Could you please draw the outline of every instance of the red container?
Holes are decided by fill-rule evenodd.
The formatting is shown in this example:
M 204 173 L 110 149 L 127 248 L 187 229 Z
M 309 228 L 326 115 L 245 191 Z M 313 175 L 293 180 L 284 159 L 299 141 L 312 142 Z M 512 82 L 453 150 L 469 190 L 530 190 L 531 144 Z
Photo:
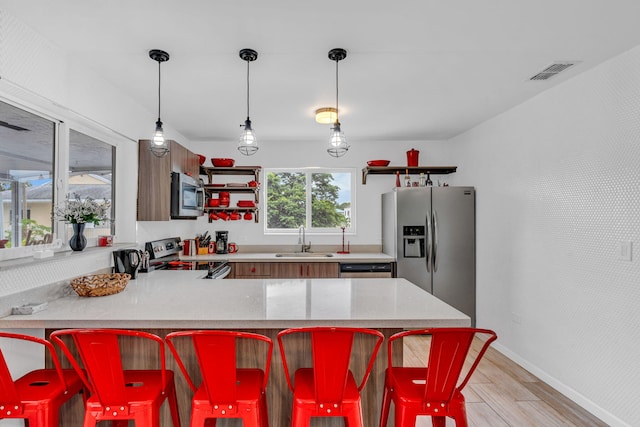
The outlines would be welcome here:
M 412 149 L 406 152 L 407 156 L 407 166 L 410 167 L 417 167 L 419 163 L 419 151 L 412 148 Z
M 228 192 L 220 192 L 219 195 L 219 206 L 226 207 L 228 207 L 230 202 L 230 193 Z

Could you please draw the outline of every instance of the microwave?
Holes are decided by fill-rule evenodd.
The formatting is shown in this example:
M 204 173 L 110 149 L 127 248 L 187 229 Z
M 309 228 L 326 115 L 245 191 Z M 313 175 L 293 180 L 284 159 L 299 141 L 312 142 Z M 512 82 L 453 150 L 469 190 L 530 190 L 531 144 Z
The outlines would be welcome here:
M 185 174 L 173 172 L 171 175 L 171 218 L 194 218 L 203 215 L 204 211 L 204 203 L 205 199 L 204 190 L 200 182 Z

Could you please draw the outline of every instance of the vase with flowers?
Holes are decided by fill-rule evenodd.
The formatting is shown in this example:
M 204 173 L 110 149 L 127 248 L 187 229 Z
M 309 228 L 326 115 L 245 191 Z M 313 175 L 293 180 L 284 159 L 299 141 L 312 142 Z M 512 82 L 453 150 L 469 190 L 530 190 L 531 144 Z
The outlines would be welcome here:
M 54 213 L 55 217 L 68 223 L 72 224 L 74 233 L 69 242 L 71 249 L 75 251 L 82 251 L 86 247 L 87 241 L 84 232 L 85 224 L 90 223 L 96 225 L 109 220 L 109 211 L 112 204 L 107 200 L 100 202 L 90 197 L 81 198 L 78 194 L 74 193 L 73 198 L 68 198 L 62 206 L 55 208 Z

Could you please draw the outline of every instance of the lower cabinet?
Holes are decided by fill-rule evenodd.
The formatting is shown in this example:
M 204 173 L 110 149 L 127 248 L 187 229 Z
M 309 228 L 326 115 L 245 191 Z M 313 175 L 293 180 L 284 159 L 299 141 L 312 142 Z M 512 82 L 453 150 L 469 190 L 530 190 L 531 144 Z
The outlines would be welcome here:
M 272 277 L 283 278 L 335 278 L 339 277 L 339 264 L 331 262 L 283 262 L 281 263 L 274 263 L 272 267 Z
M 236 263 L 231 263 L 232 267 L 232 272 L 229 278 L 243 279 L 250 278 L 268 278 L 272 277 L 272 263 L 266 263 L 258 262 L 254 263 L 250 262 L 240 262 Z
M 339 277 L 339 263 L 335 262 L 276 262 L 272 263 L 266 262 L 235 262 L 230 264 L 232 265 L 232 273 L 227 277 L 236 279 L 259 278 L 335 278 Z

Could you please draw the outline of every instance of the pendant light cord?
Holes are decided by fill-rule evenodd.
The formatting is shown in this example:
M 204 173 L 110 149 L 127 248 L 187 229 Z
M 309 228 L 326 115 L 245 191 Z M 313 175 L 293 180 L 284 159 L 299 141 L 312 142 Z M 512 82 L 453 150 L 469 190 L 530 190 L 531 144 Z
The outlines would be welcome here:
M 339 119 L 338 102 L 339 89 L 338 72 L 338 66 L 339 60 L 336 59 L 336 106 L 336 123 L 339 123 Z
M 161 114 L 161 110 L 160 112 L 161 104 L 161 61 L 158 61 L 158 75 L 159 73 L 158 82 L 158 119 L 160 122 Z
M 249 70 L 250 62 L 249 60 L 245 61 L 247 62 L 247 119 L 248 121 L 250 116 L 249 112 L 250 100 L 249 95 L 250 91 L 250 87 Z

